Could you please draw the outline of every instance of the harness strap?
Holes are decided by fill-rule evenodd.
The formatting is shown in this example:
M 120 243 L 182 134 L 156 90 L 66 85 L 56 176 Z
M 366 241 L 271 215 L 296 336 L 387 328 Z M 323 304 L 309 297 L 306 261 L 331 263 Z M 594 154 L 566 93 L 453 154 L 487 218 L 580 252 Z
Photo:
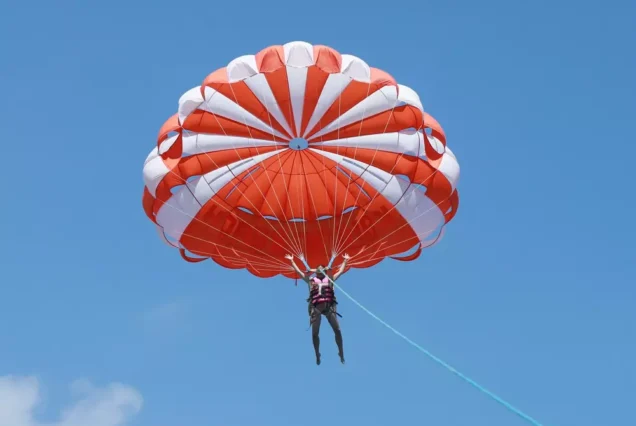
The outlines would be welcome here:
M 314 322 L 312 319 L 312 314 L 315 309 L 316 309 L 314 305 L 310 305 L 310 321 L 309 326 L 306 331 L 308 331 L 312 326 Z M 338 303 L 334 301 L 330 306 L 329 305 L 328 311 L 333 311 L 333 313 L 335 313 L 338 317 L 343 318 L 343 316 L 338 312 L 333 310 L 333 305 L 337 305 Z M 320 315 L 325 315 L 326 317 L 326 314 L 322 313 L 320 313 Z

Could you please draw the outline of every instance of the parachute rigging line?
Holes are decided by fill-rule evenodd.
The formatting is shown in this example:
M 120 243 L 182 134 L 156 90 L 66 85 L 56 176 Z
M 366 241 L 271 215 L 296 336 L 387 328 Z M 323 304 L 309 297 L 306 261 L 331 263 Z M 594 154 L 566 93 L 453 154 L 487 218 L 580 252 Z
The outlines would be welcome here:
M 472 379 L 468 377 L 412 340 L 394 328 L 376 315 L 364 306 L 332 280 L 329 279 L 336 288 L 344 295 L 367 314 L 389 329 L 395 334 L 417 349 L 435 362 L 451 372 L 510 411 L 534 426 L 545 426 L 538 421 L 493 393 Z

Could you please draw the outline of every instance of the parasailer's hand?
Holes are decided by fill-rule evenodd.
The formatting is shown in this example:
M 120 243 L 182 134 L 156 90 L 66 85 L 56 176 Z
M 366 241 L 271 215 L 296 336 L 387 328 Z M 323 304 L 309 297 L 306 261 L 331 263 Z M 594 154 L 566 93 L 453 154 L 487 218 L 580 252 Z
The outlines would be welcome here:
M 305 274 L 299 269 L 294 260 L 294 256 L 290 254 L 288 254 L 284 257 L 289 260 L 290 260 L 292 268 L 294 269 L 294 271 L 300 275 L 302 279 L 306 281 L 307 282 L 308 280 Z
M 344 272 L 349 259 L 350 259 L 350 257 L 346 252 L 343 256 L 343 261 L 338 271 L 334 274 L 333 279 L 334 281 L 340 277 Z

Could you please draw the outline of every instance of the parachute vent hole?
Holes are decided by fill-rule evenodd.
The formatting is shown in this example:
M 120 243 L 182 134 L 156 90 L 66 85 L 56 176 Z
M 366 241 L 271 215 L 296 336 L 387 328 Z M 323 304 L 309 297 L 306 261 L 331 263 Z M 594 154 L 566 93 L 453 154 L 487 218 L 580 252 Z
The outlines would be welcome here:
M 167 153 L 173 146 L 177 140 L 176 133 L 172 136 L 171 137 L 169 133 L 169 136 L 165 139 L 161 141 L 158 147 L 158 153 L 159 155 L 163 155 Z
M 180 184 L 182 185 L 177 185 L 173 187 L 170 188 L 170 192 L 174 195 L 176 194 L 185 187 L 185 184 Z
M 428 135 L 432 135 L 432 128 L 429 127 L 425 127 L 424 132 Z
M 356 183 L 354 184 L 358 187 L 362 194 L 363 194 L 369 199 L 371 198 L 367 192 L 362 188 L 362 186 Z
M 345 208 L 342 212 L 342 214 L 346 214 L 351 212 L 357 209 L 359 207 L 355 206 L 351 206 L 347 208 Z
M 290 222 L 305 222 L 307 221 L 303 218 L 293 218 L 288 221 Z
M 323 216 L 317 218 L 318 221 L 325 220 L 333 218 L 334 217 L 330 215 L 327 215 Z
M 307 140 L 303 138 L 294 138 L 289 141 L 289 148 L 293 150 L 298 151 L 304 150 L 308 148 L 309 144 Z
M 442 154 L 445 152 L 445 148 L 442 142 L 435 137 L 433 136 L 432 136 L 427 138 L 427 140 L 429 144 L 438 154 Z
M 274 221 L 278 221 L 280 220 L 276 217 L 272 216 L 262 216 L 267 220 Z
M 426 193 L 427 191 L 427 187 L 425 185 L 419 184 L 413 184 L 414 187 L 419 191 L 423 193 Z
M 248 171 L 244 177 L 243 177 L 242 181 L 246 181 L 244 180 L 246 179 L 255 172 L 260 169 L 260 166 L 255 166 L 255 167 Z
M 233 186 L 233 187 L 226 196 L 225 199 L 228 199 L 235 190 L 239 187 L 240 183 L 238 183 Z
M 237 209 L 245 213 L 252 215 L 254 215 L 254 214 L 250 209 L 243 207 L 237 207 Z
M 348 178 L 353 180 L 351 175 L 342 168 L 340 166 L 336 166 L 336 170 L 344 175 Z
M 189 184 L 191 184 L 202 176 L 198 175 L 194 175 L 196 176 L 192 176 L 188 178 L 187 178 L 186 182 Z

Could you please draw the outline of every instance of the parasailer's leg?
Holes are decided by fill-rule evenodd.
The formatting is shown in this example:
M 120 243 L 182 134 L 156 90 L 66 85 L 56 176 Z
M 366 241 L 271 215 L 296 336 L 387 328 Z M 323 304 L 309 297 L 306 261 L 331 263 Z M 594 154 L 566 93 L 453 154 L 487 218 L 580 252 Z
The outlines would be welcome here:
M 311 309 L 311 315 L 310 313 L 312 332 L 312 339 L 316 357 L 316 364 L 320 365 L 321 361 L 320 350 L 320 342 L 319 333 L 321 322 L 321 311 L 318 306 L 312 306 Z
M 345 362 L 343 348 L 343 339 L 342 334 L 339 323 L 337 318 L 336 307 L 335 305 L 331 305 L 328 309 L 326 313 L 327 318 L 334 332 L 335 336 L 335 340 L 338 347 L 338 354 L 343 365 Z

